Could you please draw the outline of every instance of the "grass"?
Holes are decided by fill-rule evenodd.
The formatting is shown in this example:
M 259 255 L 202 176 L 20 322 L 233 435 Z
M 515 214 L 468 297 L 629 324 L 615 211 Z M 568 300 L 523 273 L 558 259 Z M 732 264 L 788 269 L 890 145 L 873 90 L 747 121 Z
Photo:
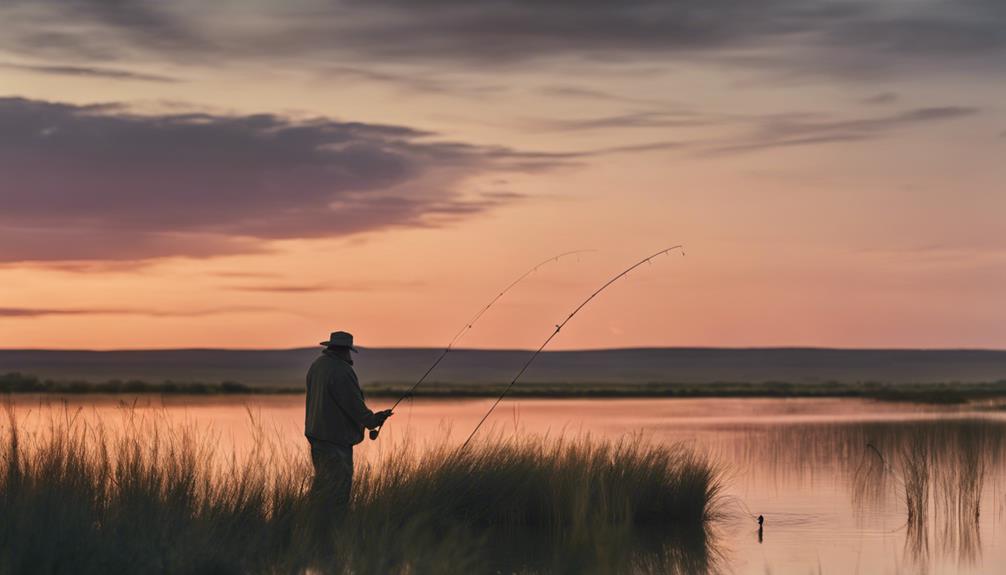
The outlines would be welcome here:
M 717 397 L 756 398 L 804 397 L 809 398 L 857 398 L 939 404 L 961 404 L 973 400 L 1006 398 L 1006 380 L 984 383 L 921 383 L 843 382 L 797 383 L 771 381 L 761 382 L 717 382 L 698 384 L 664 383 L 593 383 L 519 384 L 509 392 L 512 397 L 539 398 L 647 398 L 652 397 L 675 398 L 712 398 Z M 304 389 L 297 387 L 254 386 L 228 381 L 216 383 L 167 381 L 156 383 L 134 380 L 127 381 L 111 380 L 104 382 L 44 380 L 35 376 L 12 372 L 0 376 L 0 393 L 113 394 L 117 393 L 136 394 L 148 393 L 190 395 L 253 394 L 301 394 Z M 417 397 L 436 398 L 471 398 L 496 396 L 505 388 L 505 384 L 457 384 L 426 382 L 413 395 Z M 372 383 L 364 387 L 369 397 L 399 397 L 408 391 L 411 383 Z
M 221 458 L 207 438 L 191 428 L 172 426 L 151 428 L 130 421 L 122 432 L 80 423 L 69 410 L 40 432 L 21 429 L 10 408 L 0 462 L 0 573 L 97 573 L 120 572 L 237 573 L 313 572 L 366 574 L 375 573 L 695 572 L 710 569 L 714 555 L 708 530 L 719 492 L 718 474 L 708 461 L 681 447 L 648 445 L 635 440 L 612 443 L 581 439 L 547 441 L 543 438 L 484 441 L 462 452 L 446 447 L 420 452 L 407 446 L 392 448 L 380 461 L 358 466 L 350 511 L 345 519 L 320 529 L 306 491 L 311 473 L 305 456 L 285 456 L 262 435 L 251 454 Z
M 869 443 L 878 454 L 887 453 L 893 456 L 885 472 L 893 474 L 897 489 L 903 497 L 907 522 L 923 525 L 933 518 L 942 523 L 957 525 L 977 525 L 984 489 L 993 470 L 1003 465 L 1003 451 L 1006 446 L 1006 434 L 1000 423 L 977 420 L 951 421 L 907 424 L 897 431 L 874 426 Z
M 993 468 L 1001 465 L 1001 455 L 1004 445 L 1002 429 L 983 422 L 962 422 L 956 425 L 933 426 L 925 433 L 918 433 L 903 441 L 896 459 L 895 473 L 900 472 L 907 522 L 906 544 L 915 556 L 928 557 L 931 539 L 938 545 L 937 551 L 955 556 L 961 562 L 968 565 L 975 564 L 980 554 L 980 516 L 982 499 Z
M 924 561 L 934 554 L 968 565 L 974 564 L 981 553 L 980 521 L 983 508 L 987 511 L 1001 510 L 1002 492 L 996 482 L 1006 469 L 1006 425 L 996 419 L 965 417 L 958 418 L 905 421 L 875 421 L 783 426 L 756 436 L 747 459 L 758 458 L 785 462 L 781 474 L 797 469 L 813 470 L 836 466 L 849 478 L 854 513 L 871 513 L 889 506 L 900 510 L 904 520 L 906 550 L 909 556 Z

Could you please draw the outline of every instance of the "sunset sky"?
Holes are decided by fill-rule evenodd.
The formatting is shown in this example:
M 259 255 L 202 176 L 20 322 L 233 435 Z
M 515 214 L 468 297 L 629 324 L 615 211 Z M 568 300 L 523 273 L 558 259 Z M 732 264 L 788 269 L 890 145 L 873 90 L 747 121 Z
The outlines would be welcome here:
M 620 282 L 564 329 L 553 348 L 676 346 L 1006 347 L 1006 2 L 999 0 L 763 0 L 608 1 L 374 0 L 202 2 L 7 0 L 0 4 L 0 348 L 295 347 L 313 345 L 335 328 L 353 331 L 364 346 L 440 346 L 501 288 L 536 262 L 568 250 L 595 250 L 545 265 L 498 304 L 461 344 L 472 347 L 536 347 L 579 301 L 615 273 L 661 247 L 685 243 L 687 256 L 663 256 Z

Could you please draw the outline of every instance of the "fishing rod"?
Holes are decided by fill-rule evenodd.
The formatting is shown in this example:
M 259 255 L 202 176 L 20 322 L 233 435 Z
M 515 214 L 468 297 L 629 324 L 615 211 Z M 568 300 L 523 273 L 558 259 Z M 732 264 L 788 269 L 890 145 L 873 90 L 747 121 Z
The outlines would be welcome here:
M 643 259 L 616 275 L 594 292 L 575 308 L 561 323 L 556 325 L 554 330 L 535 352 L 531 355 L 522 368 L 494 402 L 476 426 L 458 451 L 463 451 L 474 437 L 480 428 L 511 389 L 543 350 L 570 320 L 593 299 L 612 284 L 638 267 L 661 255 L 668 254 L 674 250 L 680 250 L 684 256 L 684 245 L 676 245 L 657 252 Z
M 419 379 L 392 405 L 391 410 L 395 409 L 403 400 L 412 395 L 414 391 L 418 388 L 453 348 L 459 339 L 500 299 L 509 291 L 527 277 L 538 270 L 542 266 L 552 262 L 557 262 L 562 258 L 566 256 L 594 251 L 595 250 L 574 250 L 555 255 L 536 264 L 514 280 L 496 295 L 473 316 L 469 319 L 450 341 L 447 346 L 433 363 Z M 383 424 L 370 431 L 369 436 L 371 440 L 377 440 Z

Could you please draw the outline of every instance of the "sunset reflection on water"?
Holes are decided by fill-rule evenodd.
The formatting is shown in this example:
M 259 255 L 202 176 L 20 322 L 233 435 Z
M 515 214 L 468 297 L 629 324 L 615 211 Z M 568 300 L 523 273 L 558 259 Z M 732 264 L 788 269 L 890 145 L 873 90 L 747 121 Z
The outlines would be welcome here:
M 489 437 L 534 434 L 552 437 L 581 435 L 637 441 L 682 442 L 708 455 L 722 470 L 726 488 L 722 506 L 724 518 L 716 527 L 730 573 L 794 572 L 853 573 L 996 573 L 1006 559 L 1001 533 L 1006 526 L 1004 451 L 1006 444 L 1006 412 L 993 406 L 937 407 L 838 399 L 711 399 L 521 400 L 503 403 L 482 433 Z M 244 456 L 263 443 L 280 452 L 276 461 L 306 461 L 306 443 L 303 438 L 303 397 L 297 395 L 207 397 L 15 396 L 12 413 L 26 438 L 45 433 L 54 421 L 72 419 L 110 433 L 162 433 L 168 428 L 186 428 L 208 442 L 221 462 Z M 394 446 L 406 442 L 421 453 L 425 446 L 462 442 L 489 405 L 490 399 L 466 400 L 419 400 L 403 402 L 377 442 L 366 440 L 357 449 L 359 461 L 377 463 Z M 932 485 L 924 520 L 909 520 L 906 511 L 908 448 L 922 441 L 919 459 L 930 463 Z M 755 516 L 765 515 L 765 527 L 760 541 Z M 371 400 L 373 409 L 385 408 L 391 401 Z

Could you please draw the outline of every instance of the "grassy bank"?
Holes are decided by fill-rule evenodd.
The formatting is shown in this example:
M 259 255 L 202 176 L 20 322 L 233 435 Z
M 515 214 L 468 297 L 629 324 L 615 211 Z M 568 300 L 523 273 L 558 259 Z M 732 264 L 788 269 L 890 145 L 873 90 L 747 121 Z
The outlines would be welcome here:
M 840 397 L 947 404 L 965 403 L 971 400 L 1006 398 L 1006 380 L 984 383 L 937 383 L 829 382 L 819 383 L 759 382 L 719 382 L 699 384 L 657 383 L 638 384 L 628 383 L 593 383 L 520 384 L 511 389 L 510 396 L 533 398 L 629 398 L 662 397 L 666 398 L 743 397 L 779 398 L 784 397 Z M 302 394 L 303 388 L 287 387 L 251 386 L 236 382 L 207 383 L 166 381 L 158 383 L 114 380 L 103 382 L 44 380 L 35 376 L 18 373 L 0 374 L 0 393 L 111 394 L 142 394 L 147 393 L 189 395 Z M 441 398 L 471 398 L 496 396 L 505 388 L 505 384 L 452 384 L 428 382 L 415 391 L 414 397 Z M 378 383 L 365 386 L 367 396 L 398 398 L 411 387 L 411 383 Z
M 0 573 L 67 572 L 273 573 L 312 570 L 331 573 L 660 572 L 697 572 L 709 569 L 713 555 L 708 530 L 719 488 L 716 471 L 709 463 L 684 448 L 647 445 L 632 441 L 617 443 L 533 439 L 483 442 L 460 453 L 446 447 L 420 453 L 405 447 L 391 448 L 378 463 L 358 466 L 350 512 L 343 521 L 321 527 L 305 491 L 311 475 L 306 456 L 284 457 L 263 438 L 254 452 L 221 468 L 209 442 L 189 428 L 166 428 L 156 433 L 108 432 L 78 423 L 70 412 L 43 431 L 27 434 L 12 417 L 2 432 L 3 450 L 0 467 Z

